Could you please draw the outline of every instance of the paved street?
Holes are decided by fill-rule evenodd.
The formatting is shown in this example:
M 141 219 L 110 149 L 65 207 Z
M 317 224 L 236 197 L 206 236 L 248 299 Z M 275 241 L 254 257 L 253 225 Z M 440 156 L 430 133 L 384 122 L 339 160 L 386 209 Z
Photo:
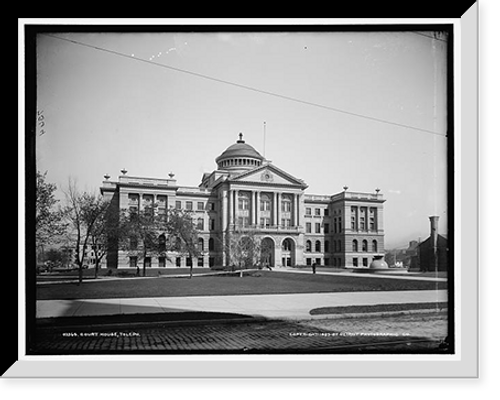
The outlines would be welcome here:
M 35 352 L 41 354 L 103 354 L 139 352 L 188 353 L 226 352 L 233 353 L 290 353 L 301 352 L 310 353 L 321 352 L 348 353 L 376 351 L 399 352 L 425 351 L 432 352 L 440 352 L 440 341 L 421 337 L 381 332 L 376 333 L 336 331 L 303 325 L 294 322 L 276 321 L 257 321 L 249 323 L 176 325 L 169 325 L 149 327 L 145 326 L 132 329 L 122 328 L 101 329 L 97 328 L 79 329 L 72 328 L 55 330 L 47 329 L 37 331 Z

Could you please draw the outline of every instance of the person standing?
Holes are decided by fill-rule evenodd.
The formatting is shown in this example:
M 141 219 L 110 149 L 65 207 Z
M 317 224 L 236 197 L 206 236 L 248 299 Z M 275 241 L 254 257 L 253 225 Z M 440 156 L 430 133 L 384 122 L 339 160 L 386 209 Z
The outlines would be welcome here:
M 315 261 L 312 265 L 312 270 L 313 274 L 316 274 L 316 267 L 317 265 Z

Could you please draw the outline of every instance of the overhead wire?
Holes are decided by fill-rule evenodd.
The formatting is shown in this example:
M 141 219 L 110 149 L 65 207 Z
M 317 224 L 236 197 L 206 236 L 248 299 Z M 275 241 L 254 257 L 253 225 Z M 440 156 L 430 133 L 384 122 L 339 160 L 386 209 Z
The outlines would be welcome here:
M 349 111 L 313 102 L 308 101 L 293 97 L 257 88 L 199 73 L 144 59 L 131 55 L 82 42 L 73 39 L 65 38 L 47 33 L 43 33 L 42 35 L 68 42 L 78 45 L 129 59 L 149 64 L 170 70 L 194 76 L 216 82 L 267 95 L 287 100 L 344 114 L 382 123 L 414 130 L 438 136 L 447 137 L 447 134 L 434 131 L 375 117 Z

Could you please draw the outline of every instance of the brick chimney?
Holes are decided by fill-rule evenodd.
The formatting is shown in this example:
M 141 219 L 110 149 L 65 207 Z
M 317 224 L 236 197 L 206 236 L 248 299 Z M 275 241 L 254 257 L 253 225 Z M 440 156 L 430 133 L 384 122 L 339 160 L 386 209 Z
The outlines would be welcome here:
M 430 221 L 430 241 L 432 252 L 432 260 L 431 264 L 433 268 L 434 272 L 438 270 L 438 251 L 437 253 L 438 245 L 438 224 L 439 216 L 431 216 L 429 217 Z

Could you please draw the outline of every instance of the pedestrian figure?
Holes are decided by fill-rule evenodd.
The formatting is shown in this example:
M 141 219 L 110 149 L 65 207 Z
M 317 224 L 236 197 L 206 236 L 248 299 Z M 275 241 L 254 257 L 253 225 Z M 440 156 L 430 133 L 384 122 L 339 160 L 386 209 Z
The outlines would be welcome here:
M 317 264 L 314 262 L 312 265 L 312 270 L 313 274 L 316 274 L 316 268 Z

